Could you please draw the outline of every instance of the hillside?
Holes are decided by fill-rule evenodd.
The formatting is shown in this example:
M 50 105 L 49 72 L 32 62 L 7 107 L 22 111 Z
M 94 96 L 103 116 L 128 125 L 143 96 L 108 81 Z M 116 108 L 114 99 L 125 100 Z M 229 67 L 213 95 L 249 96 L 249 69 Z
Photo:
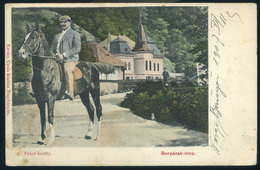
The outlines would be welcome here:
M 17 58 L 19 48 L 20 48 L 24 39 L 26 32 L 27 32 L 26 23 L 30 25 L 35 25 L 36 22 L 38 22 L 42 30 L 45 34 L 48 42 L 51 43 L 54 35 L 60 31 L 60 28 L 58 19 L 62 14 L 45 9 L 13 9 L 12 14 L 12 39 L 13 67 L 13 82 L 19 82 L 30 81 L 32 75 L 31 72 L 31 68 L 27 66 L 32 64 L 30 60 L 22 61 Z M 72 28 L 80 33 L 81 37 L 84 37 L 89 43 L 94 41 L 98 42 L 100 41 L 87 31 L 82 28 L 75 23 L 73 23 Z
M 14 9 L 12 15 L 12 28 L 19 28 L 22 32 L 26 33 L 26 22 L 30 25 L 34 25 L 36 21 L 37 22 L 38 22 L 41 28 L 45 27 L 47 25 L 53 25 L 55 21 L 58 21 L 58 19 L 61 15 L 62 14 L 45 9 Z M 90 42 L 96 41 L 99 42 L 99 40 L 97 39 L 91 34 L 87 31 L 82 28 L 81 28 L 75 23 L 72 24 L 73 29 L 79 32 L 81 36 L 83 36 L 87 37 L 87 41 Z M 55 30 L 59 30 L 59 26 L 58 28 L 52 28 Z
M 138 27 L 140 20 L 141 20 L 147 35 L 152 38 L 158 48 L 164 57 L 164 64 L 169 72 L 183 73 L 189 78 L 196 76 L 196 62 L 200 62 L 207 66 L 207 52 L 208 16 L 208 11 L 207 7 L 201 7 L 163 7 L 121 8 L 51 8 L 50 10 L 57 12 L 64 15 L 69 15 L 80 26 L 102 41 L 106 39 L 108 34 L 115 35 L 125 35 L 135 42 Z

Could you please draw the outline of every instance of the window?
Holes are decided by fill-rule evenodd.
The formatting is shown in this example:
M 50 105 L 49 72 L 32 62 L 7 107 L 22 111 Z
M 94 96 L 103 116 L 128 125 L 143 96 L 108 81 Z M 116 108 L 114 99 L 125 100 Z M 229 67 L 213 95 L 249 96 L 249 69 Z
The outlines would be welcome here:
M 128 62 L 128 70 L 131 70 L 131 64 L 132 63 Z
M 149 63 L 149 70 L 152 70 L 152 65 L 150 60 Z
M 156 71 L 156 64 L 154 62 L 154 71 Z
M 127 63 L 125 61 L 125 70 L 127 70 Z
M 148 70 L 148 61 L 146 59 L 146 70 Z
M 159 71 L 159 63 L 157 63 L 157 71 Z

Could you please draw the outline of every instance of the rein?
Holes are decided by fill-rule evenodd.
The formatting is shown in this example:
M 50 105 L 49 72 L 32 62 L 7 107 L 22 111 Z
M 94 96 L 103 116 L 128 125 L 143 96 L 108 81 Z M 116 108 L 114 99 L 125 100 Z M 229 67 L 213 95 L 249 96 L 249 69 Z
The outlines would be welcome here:
M 54 63 L 47 69 L 41 69 L 36 67 L 32 65 L 30 66 L 33 68 L 40 71 L 47 71 L 51 69 L 54 65 L 56 63 Z M 36 57 L 46 59 L 57 59 L 55 57 L 49 56 L 41 56 L 35 55 L 32 57 Z
M 33 57 L 36 57 L 46 59 L 57 59 L 55 57 L 51 56 L 43 56 L 33 55 Z
M 26 45 L 28 47 L 32 55 L 32 57 L 36 57 L 44 59 L 56 59 L 55 57 L 51 56 L 38 56 L 36 53 L 39 51 L 41 43 L 42 38 L 39 36 L 38 37 L 37 42 L 36 42 L 34 47 L 32 47 L 27 43 L 26 42 L 26 41 L 22 44 Z M 41 69 L 36 67 L 32 65 L 30 66 L 33 68 L 40 71 L 47 71 L 51 69 L 54 65 L 56 63 L 54 63 L 47 69 Z

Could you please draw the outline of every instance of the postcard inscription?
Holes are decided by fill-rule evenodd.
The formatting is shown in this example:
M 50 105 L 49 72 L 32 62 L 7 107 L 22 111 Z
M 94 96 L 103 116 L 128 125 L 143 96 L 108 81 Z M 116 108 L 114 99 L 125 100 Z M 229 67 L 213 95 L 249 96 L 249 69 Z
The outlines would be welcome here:
M 5 116 L 9 116 L 11 108 L 11 95 L 12 95 L 11 91 L 12 87 L 11 84 L 11 56 L 10 58 L 11 51 L 11 45 L 9 44 L 7 44 L 6 49 L 6 67 L 5 65 L 6 71 L 6 97 L 5 95 L 6 99 L 6 113 L 7 115 Z
M 221 83 L 223 83 L 223 80 L 220 84 L 220 80 L 222 75 L 220 73 L 211 71 L 210 76 L 211 78 L 215 79 L 215 85 L 213 85 L 210 91 L 211 91 L 211 96 L 214 98 L 215 102 L 209 106 L 210 112 L 210 114 L 213 114 L 214 120 L 215 118 L 213 129 L 213 133 L 210 133 L 210 146 L 219 156 L 221 153 L 221 145 L 224 143 L 225 139 L 228 135 L 225 130 L 225 127 L 223 127 L 222 122 L 224 113 L 221 109 L 220 101 L 223 100 L 227 100 L 228 96 L 226 92 L 221 88 Z M 222 32 L 226 28 L 227 24 L 235 24 L 231 22 L 238 19 L 239 19 L 242 25 L 243 23 L 239 14 L 226 11 L 226 13 L 214 14 L 215 13 L 210 14 L 210 28 L 213 30 L 211 36 L 214 40 L 215 38 L 215 43 L 213 46 L 213 62 L 217 67 L 221 66 L 221 59 L 226 57 L 220 52 L 225 48 L 226 48 L 225 43 L 222 39 L 221 40 Z

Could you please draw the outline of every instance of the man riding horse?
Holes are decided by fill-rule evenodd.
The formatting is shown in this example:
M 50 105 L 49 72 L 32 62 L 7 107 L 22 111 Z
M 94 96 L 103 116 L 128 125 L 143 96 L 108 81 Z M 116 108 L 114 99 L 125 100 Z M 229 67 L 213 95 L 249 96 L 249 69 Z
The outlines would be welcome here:
M 78 62 L 79 58 L 79 54 L 81 47 L 81 39 L 79 33 L 75 31 L 71 28 L 71 19 L 69 16 L 65 15 L 66 16 L 62 16 L 59 18 L 60 26 L 62 31 L 58 34 L 55 35 L 52 43 L 50 49 L 50 51 L 53 57 L 57 57 L 56 58 L 59 62 L 63 64 L 65 73 L 66 81 L 67 92 L 64 93 L 70 98 L 68 99 L 73 100 L 74 96 L 74 87 L 73 72 Z
M 55 102 L 63 91 L 62 84 L 60 70 L 56 60 L 57 58 L 64 66 L 66 71 L 68 86 L 71 98 L 72 100 L 74 96 L 79 95 L 82 102 L 88 111 L 89 117 L 89 121 L 87 133 L 85 136 L 86 139 L 93 139 L 94 113 L 97 115 L 98 125 L 96 129 L 96 136 L 95 140 L 97 140 L 100 132 L 102 113 L 102 108 L 100 100 L 100 85 L 99 74 L 109 74 L 114 72 L 115 67 L 107 63 L 93 62 L 81 62 L 77 64 L 76 69 L 75 66 L 79 58 L 79 53 L 81 46 L 81 40 L 79 34 L 70 28 L 71 20 L 69 16 L 63 16 L 59 18 L 62 31 L 60 34 L 55 35 L 53 42 L 50 49 L 44 33 L 42 32 L 38 23 L 33 27 L 26 24 L 27 32 L 25 39 L 18 53 L 18 57 L 23 60 L 25 60 L 31 57 L 32 59 L 33 76 L 31 82 L 33 91 L 35 95 L 36 102 L 40 111 L 41 137 L 37 143 L 40 144 L 45 144 L 45 139 L 49 133 L 49 139 L 47 145 L 52 146 L 54 143 L 55 138 L 54 123 L 54 106 Z M 95 106 L 95 107 L 90 103 L 90 93 Z M 73 76 L 73 70 L 77 73 Z

